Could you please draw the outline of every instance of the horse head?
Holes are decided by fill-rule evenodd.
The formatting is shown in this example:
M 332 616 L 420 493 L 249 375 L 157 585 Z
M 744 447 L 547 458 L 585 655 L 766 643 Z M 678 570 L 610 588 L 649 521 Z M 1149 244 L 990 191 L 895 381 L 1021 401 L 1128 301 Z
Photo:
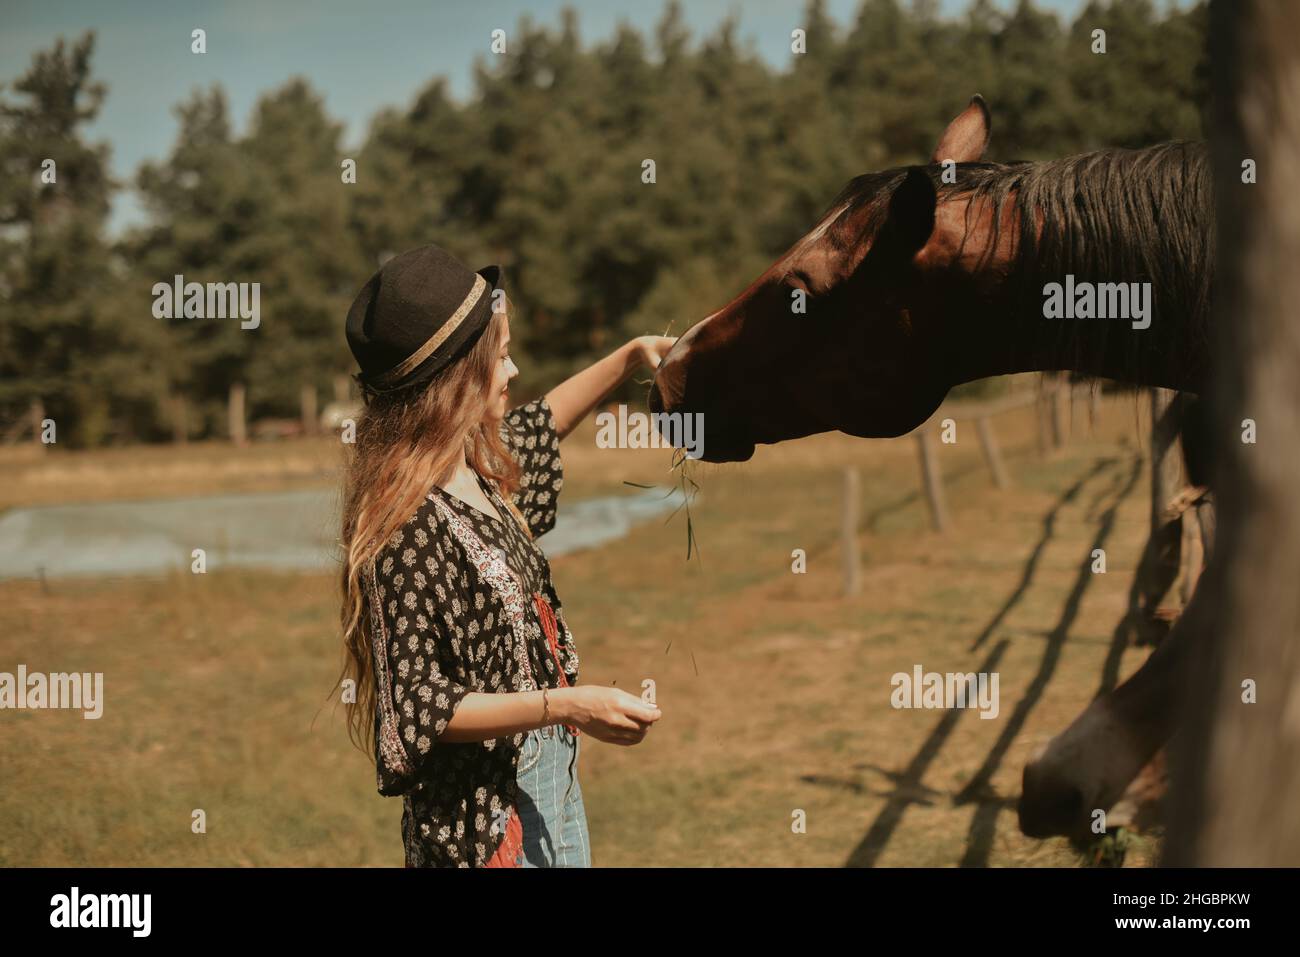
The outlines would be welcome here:
M 998 164 L 981 162 L 989 137 L 989 112 L 978 95 L 949 125 L 926 166 L 903 167 L 853 178 L 814 227 L 730 304 L 687 330 L 661 364 L 648 399 L 652 412 L 703 414 L 705 460 L 736 461 L 750 458 L 755 446 L 836 429 L 860 437 L 894 437 L 916 428 L 935 411 L 952 385 L 1015 372 L 1070 370 L 1137 384 L 1201 392 L 1208 363 L 1208 317 L 1214 278 L 1212 185 L 1206 150 L 1201 143 L 1172 142 L 1136 150 L 1111 148 L 1055 160 Z M 1070 297 L 1077 288 L 1083 297 L 1078 310 L 1049 310 L 1045 297 Z
M 855 177 L 814 227 L 730 304 L 687 330 L 661 364 L 648 397 L 651 411 L 701 413 L 707 436 L 703 457 L 710 461 L 740 461 L 750 458 L 755 446 L 836 429 L 860 437 L 891 437 L 906 433 L 926 420 L 940 404 L 958 373 L 935 348 L 941 314 L 955 295 L 981 296 L 974 283 L 955 289 L 967 275 L 950 267 L 962 254 L 963 217 L 939 204 L 932 175 L 942 175 L 942 164 L 973 163 L 985 153 L 991 120 L 983 99 L 977 96 L 948 126 L 931 158 L 932 171 L 913 166 Z

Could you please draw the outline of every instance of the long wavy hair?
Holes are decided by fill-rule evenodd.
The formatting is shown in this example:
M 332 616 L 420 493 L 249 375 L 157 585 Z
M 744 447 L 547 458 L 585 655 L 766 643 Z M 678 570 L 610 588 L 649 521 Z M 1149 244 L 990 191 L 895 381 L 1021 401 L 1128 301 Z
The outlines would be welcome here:
M 356 440 L 345 472 L 341 540 L 343 548 L 341 623 L 345 663 L 338 683 L 353 679 L 356 700 L 345 703 L 350 740 L 373 757 L 376 686 L 373 664 L 371 622 L 363 576 L 368 565 L 398 529 L 417 511 L 431 487 L 448 480 L 463 446 L 466 463 L 485 478 L 495 482 L 506 502 L 519 485 L 520 468 L 503 443 L 497 421 L 485 417 L 492 396 L 488 395 L 507 326 L 507 312 L 494 311 L 485 330 L 468 353 L 434 376 L 430 382 L 388 394 L 363 392 L 365 408 L 356 425 Z

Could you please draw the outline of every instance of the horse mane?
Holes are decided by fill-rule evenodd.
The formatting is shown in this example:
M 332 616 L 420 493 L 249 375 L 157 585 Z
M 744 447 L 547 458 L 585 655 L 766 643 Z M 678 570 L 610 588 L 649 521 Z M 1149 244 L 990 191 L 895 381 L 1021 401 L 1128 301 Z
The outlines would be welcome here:
M 1155 370 L 1163 373 L 1194 356 L 1207 356 L 1210 306 L 1214 274 L 1213 185 L 1207 148 L 1201 142 L 1175 141 L 1141 149 L 1110 148 L 1046 162 L 957 163 L 954 183 L 943 183 L 941 164 L 925 166 L 940 200 L 969 196 L 968 220 L 975 207 L 991 202 L 993 214 L 992 253 L 1005 226 L 1003 212 L 1009 198 L 1019 238 L 1007 278 L 1013 313 L 1022 318 L 1018 330 L 1021 348 L 1028 344 L 1038 356 L 1051 356 L 1068 368 L 1087 368 L 1086 354 L 1115 348 L 1133 382 L 1143 382 Z M 1062 281 L 1071 273 L 1077 282 L 1148 282 L 1152 283 L 1152 327 L 1141 334 L 1114 320 L 1049 321 L 1041 319 L 1045 283 Z M 854 178 L 831 206 L 846 210 L 838 219 L 841 229 L 828 231 L 828 238 L 844 249 L 874 235 L 886 218 L 890 197 L 909 169 L 902 167 Z M 1035 212 L 1042 216 L 1042 236 L 1037 235 Z M 1198 381 L 1205 370 L 1193 367 L 1190 378 Z

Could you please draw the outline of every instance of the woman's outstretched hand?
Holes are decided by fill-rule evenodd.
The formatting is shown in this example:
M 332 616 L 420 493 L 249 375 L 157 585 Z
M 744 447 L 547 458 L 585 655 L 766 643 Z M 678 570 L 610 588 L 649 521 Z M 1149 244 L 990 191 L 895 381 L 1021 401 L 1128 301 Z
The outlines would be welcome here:
M 663 715 L 660 709 L 627 692 L 613 687 L 581 685 L 551 692 L 553 701 L 559 697 L 561 706 L 551 712 L 562 722 L 575 724 L 581 731 L 601 741 L 628 746 L 639 743 L 653 724 Z
M 655 336 L 647 335 L 632 340 L 633 349 L 640 363 L 652 370 L 656 370 L 663 358 L 677 341 L 676 337 Z

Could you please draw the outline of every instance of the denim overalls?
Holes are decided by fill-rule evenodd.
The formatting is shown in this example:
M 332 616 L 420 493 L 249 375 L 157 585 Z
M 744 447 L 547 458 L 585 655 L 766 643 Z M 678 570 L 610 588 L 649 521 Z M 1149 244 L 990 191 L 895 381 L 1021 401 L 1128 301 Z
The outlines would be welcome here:
M 517 767 L 518 793 L 517 810 L 523 824 L 523 853 L 519 867 L 591 867 L 590 843 L 584 806 L 577 771 L 580 737 L 574 735 L 562 723 L 528 732 L 523 743 Z
M 523 852 L 518 864 L 523 867 L 591 867 L 590 844 L 577 767 L 581 739 L 577 728 L 560 723 L 529 731 L 522 746 L 516 770 L 519 787 L 517 809 L 523 828 Z M 549 649 L 559 665 L 557 645 L 558 623 L 549 603 L 540 593 L 534 593 L 533 600 Z M 559 685 L 568 686 L 562 668 Z

